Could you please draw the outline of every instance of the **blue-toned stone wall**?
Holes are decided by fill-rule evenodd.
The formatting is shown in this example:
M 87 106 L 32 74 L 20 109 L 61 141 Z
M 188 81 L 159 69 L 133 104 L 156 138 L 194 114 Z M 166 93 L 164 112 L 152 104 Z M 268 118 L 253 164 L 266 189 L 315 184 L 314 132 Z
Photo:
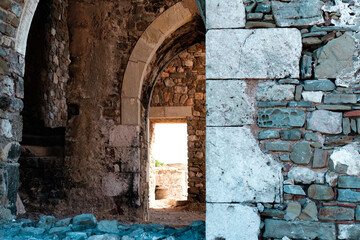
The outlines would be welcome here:
M 219 80 L 226 82 L 244 81 L 245 93 L 238 91 L 241 100 L 229 100 L 223 118 L 230 116 L 242 119 L 237 122 L 233 120 L 221 125 L 230 128 L 241 128 L 247 123 L 265 155 L 270 154 L 276 163 L 280 163 L 282 175 L 280 201 L 249 200 L 238 191 L 236 201 L 232 198 L 228 201 L 213 196 L 213 191 L 208 188 L 207 239 L 255 239 L 259 237 L 263 239 L 359 239 L 360 235 L 359 207 L 360 203 L 360 156 L 359 152 L 360 116 L 359 108 L 360 104 L 360 3 L 356 1 L 333 1 L 311 0 L 291 1 L 245 0 L 230 4 L 215 0 L 208 0 L 206 10 L 208 34 L 207 39 L 207 83 L 209 87 Z M 208 92 L 207 98 L 209 129 L 206 136 L 212 143 L 207 145 L 207 152 L 224 153 L 221 169 L 217 166 L 207 165 L 207 176 L 222 176 L 232 172 L 232 180 L 220 177 L 220 183 L 224 181 L 221 195 L 234 194 L 233 184 L 234 178 L 241 185 L 250 186 L 253 179 L 257 179 L 260 185 L 267 186 L 269 182 L 254 171 L 247 177 L 246 167 L 235 162 L 225 154 L 239 148 L 239 145 L 247 144 L 250 150 L 252 136 L 243 136 L 247 140 L 241 140 L 235 137 L 227 142 L 228 147 L 213 144 L 217 135 L 211 131 L 219 126 L 214 122 L 223 123 L 222 117 L 213 120 L 215 103 L 210 100 L 214 97 Z M 257 222 L 249 223 L 250 219 L 246 214 L 242 214 L 237 224 L 247 224 L 247 234 L 238 228 L 230 224 L 223 226 L 227 231 L 223 230 L 215 220 L 216 216 L 223 221 L 233 216 L 239 216 L 240 212 L 230 213 L 230 206 L 252 207 L 261 217 L 260 230 L 256 233 Z M 248 154 L 236 153 L 246 160 L 236 159 L 247 165 L 255 165 L 259 163 L 255 150 Z M 280 36 L 275 34 L 280 28 L 284 31 L 296 28 L 301 35 L 301 46 L 297 45 L 289 32 Z M 239 110 L 245 102 L 252 102 L 254 106 L 253 123 L 247 119 L 251 110 L 250 106 L 239 114 Z M 218 206 L 228 202 L 228 208 L 223 208 L 223 214 L 212 210 L 213 206 Z M 301 47 L 301 55 L 295 64 L 289 55 L 296 56 L 297 47 Z M 257 196 L 268 192 L 268 189 L 257 189 Z M 218 157 L 208 154 L 207 161 L 211 162 Z M 273 167 L 274 163 L 263 157 L 263 160 Z M 224 98 L 230 97 L 233 92 L 223 93 Z M 262 167 L 263 175 L 270 170 Z M 246 40 L 242 41 L 242 35 L 247 35 Z M 227 109 L 230 102 L 233 109 Z M 272 38 L 278 45 L 271 43 Z M 287 39 L 288 43 L 284 44 L 283 39 Z M 255 35 L 261 32 L 263 37 Z M 227 39 L 226 43 L 220 39 Z

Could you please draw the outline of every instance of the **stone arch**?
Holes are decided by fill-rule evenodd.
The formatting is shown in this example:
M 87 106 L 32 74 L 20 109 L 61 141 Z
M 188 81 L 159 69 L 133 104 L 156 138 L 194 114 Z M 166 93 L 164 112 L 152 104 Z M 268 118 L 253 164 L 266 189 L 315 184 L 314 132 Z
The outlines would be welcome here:
M 193 20 L 198 14 L 196 4 L 192 1 L 184 0 L 174 5 L 163 13 L 147 28 L 138 41 L 133 50 L 126 69 L 122 86 L 121 97 L 121 123 L 124 125 L 141 125 L 141 97 L 143 88 L 144 80 L 146 76 L 148 67 L 150 63 L 153 59 L 156 53 L 166 40 L 169 37 L 177 30 Z
M 35 13 L 35 11 L 39 2 L 39 0 L 26 0 L 24 6 L 21 16 L 20 23 L 17 32 L 15 42 L 15 50 L 22 55 L 25 55 L 28 36 L 28 35 L 33 17 Z

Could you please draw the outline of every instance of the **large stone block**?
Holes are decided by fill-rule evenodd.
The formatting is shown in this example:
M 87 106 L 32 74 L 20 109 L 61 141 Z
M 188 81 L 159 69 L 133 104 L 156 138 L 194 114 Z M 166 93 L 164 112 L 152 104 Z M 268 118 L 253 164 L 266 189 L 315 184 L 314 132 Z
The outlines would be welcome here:
M 285 128 L 297 127 L 301 127 L 304 125 L 305 121 L 305 114 L 304 110 L 299 109 L 295 109 L 287 108 L 289 109 L 273 108 L 270 108 L 266 109 L 260 109 L 258 113 L 258 118 L 257 122 L 259 127 Z
M 333 199 L 335 195 L 333 189 L 329 186 L 325 185 L 321 185 L 313 184 L 308 188 L 308 194 L 311 199 L 320 200 L 331 200 Z
M 323 47 L 319 49 L 315 52 L 315 77 L 320 79 L 329 78 L 336 78 L 336 85 L 341 86 L 347 87 L 351 85 L 358 84 L 360 80 L 360 77 L 357 73 L 359 62 L 359 60 L 355 61 L 356 51 L 356 38 L 359 39 L 360 37 L 356 35 L 346 34 L 340 37 L 330 41 Z
M 207 202 L 243 202 L 247 201 L 256 202 L 278 202 L 281 198 L 280 193 L 282 190 L 282 182 L 281 165 L 269 155 L 265 154 L 261 151 L 257 142 L 251 132 L 249 127 L 208 127 L 206 135 L 206 153 Z
M 310 239 L 331 240 L 336 240 L 335 224 L 333 223 L 316 222 L 304 221 L 286 221 L 282 220 L 266 219 L 265 222 L 265 231 L 263 237 L 268 238 L 273 238 L 280 239 L 286 237 L 293 239 Z
M 206 50 L 207 48 L 206 57 L 207 61 L 206 78 L 211 79 L 269 79 L 290 77 L 295 78 L 299 78 L 299 63 L 302 47 L 300 30 L 294 29 L 287 29 L 265 29 L 243 30 L 235 29 L 209 30 L 207 33 Z
M 316 172 L 304 167 L 294 167 L 288 172 L 288 176 L 291 180 L 292 179 L 297 183 L 310 184 L 314 182 L 319 183 L 324 183 L 324 176 L 325 174 L 320 172 Z
M 354 220 L 355 211 L 356 210 L 352 208 L 338 207 L 322 207 L 324 208 L 320 208 L 318 218 L 319 216 L 319 220 L 323 220 L 327 221 L 331 220 L 346 221 Z
M 328 111 L 326 110 L 318 110 L 311 113 L 308 120 L 307 129 L 329 134 L 338 134 L 342 132 L 342 113 Z
M 254 114 L 255 112 L 254 103 L 248 95 L 246 91 L 247 90 L 247 86 L 245 81 L 229 80 L 223 80 L 221 81 L 207 81 L 206 85 L 206 89 L 207 117 L 207 126 L 226 126 L 237 125 L 252 124 L 254 121 Z
M 301 141 L 294 144 L 292 152 L 290 156 L 290 158 L 293 162 L 297 164 L 301 164 L 305 165 L 309 163 L 311 159 L 311 150 L 310 143 L 305 141 Z M 301 170 L 300 168 L 297 170 Z
M 341 188 L 360 188 L 360 177 L 352 176 L 339 176 L 338 181 L 338 187 Z
M 360 202 L 360 192 L 354 191 L 355 190 L 345 189 L 338 189 L 338 196 L 337 200 L 339 201 L 352 202 Z
M 246 19 L 245 11 L 245 7 L 242 0 L 225 1 L 219 0 L 206 0 L 206 25 L 207 29 L 218 28 L 240 28 L 245 27 Z
M 235 240 L 243 239 L 250 240 L 257 240 L 260 232 L 260 217 L 257 212 L 257 208 L 255 208 L 240 204 L 208 203 L 206 211 L 206 239 L 209 240 L 220 240 L 218 239 Z
M 281 27 L 300 26 L 310 26 L 322 23 L 324 22 L 323 15 L 321 8 L 323 6 L 323 2 L 320 0 L 300 0 L 296 1 L 286 1 L 288 2 L 280 1 L 272 1 L 272 7 L 275 20 L 277 25 Z

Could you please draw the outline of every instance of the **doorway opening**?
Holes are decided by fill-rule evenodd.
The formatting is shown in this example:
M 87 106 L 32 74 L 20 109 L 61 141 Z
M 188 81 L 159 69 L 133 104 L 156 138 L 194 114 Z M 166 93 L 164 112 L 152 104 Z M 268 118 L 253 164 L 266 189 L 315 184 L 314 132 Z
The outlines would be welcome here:
M 152 168 L 150 179 L 152 180 L 151 189 L 152 193 L 152 198 L 150 198 L 150 208 L 167 208 L 178 205 L 180 203 L 187 200 L 188 192 L 188 155 L 187 140 L 188 136 L 187 131 L 187 122 L 166 122 L 166 120 L 161 121 L 154 121 L 151 123 L 152 127 L 150 153 Z

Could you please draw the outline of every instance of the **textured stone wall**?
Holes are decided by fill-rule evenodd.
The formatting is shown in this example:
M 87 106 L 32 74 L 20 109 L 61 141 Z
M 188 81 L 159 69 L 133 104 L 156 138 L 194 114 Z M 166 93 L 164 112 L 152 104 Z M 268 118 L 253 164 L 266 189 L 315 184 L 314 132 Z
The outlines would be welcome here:
M 191 116 L 186 118 L 188 129 L 188 159 L 189 183 L 188 196 L 189 200 L 193 200 L 205 202 L 205 118 L 206 114 L 205 103 L 205 47 L 203 42 L 192 46 L 178 55 L 175 59 L 172 60 L 162 73 L 155 86 L 153 92 L 151 107 L 191 106 Z
M 2 200 L 0 204 L 0 219 L 12 219 L 16 214 L 16 200 L 19 174 L 17 161 L 20 155 L 20 146 L 18 142 L 22 139 L 22 118 L 20 115 L 23 105 L 22 99 L 24 95 L 23 89 L 24 57 L 18 54 L 14 50 L 15 44 L 16 30 L 19 25 L 23 2 L 21 1 L 14 1 L 6 0 L 0 2 L 0 73 L 1 89 L 0 93 L 1 103 L 1 145 L 0 150 L 1 154 L 0 167 L 0 196 Z
M 229 3 L 213 0 L 207 2 L 207 114 L 207 239 L 256 239 L 260 236 L 266 239 L 355 239 L 359 238 L 359 165 L 358 126 L 359 42 L 359 20 L 360 6 L 358 2 L 340 1 L 238 1 Z M 224 226 L 219 222 L 227 222 L 241 214 L 238 224 Z M 243 222 L 247 222 L 246 231 L 238 228 Z

